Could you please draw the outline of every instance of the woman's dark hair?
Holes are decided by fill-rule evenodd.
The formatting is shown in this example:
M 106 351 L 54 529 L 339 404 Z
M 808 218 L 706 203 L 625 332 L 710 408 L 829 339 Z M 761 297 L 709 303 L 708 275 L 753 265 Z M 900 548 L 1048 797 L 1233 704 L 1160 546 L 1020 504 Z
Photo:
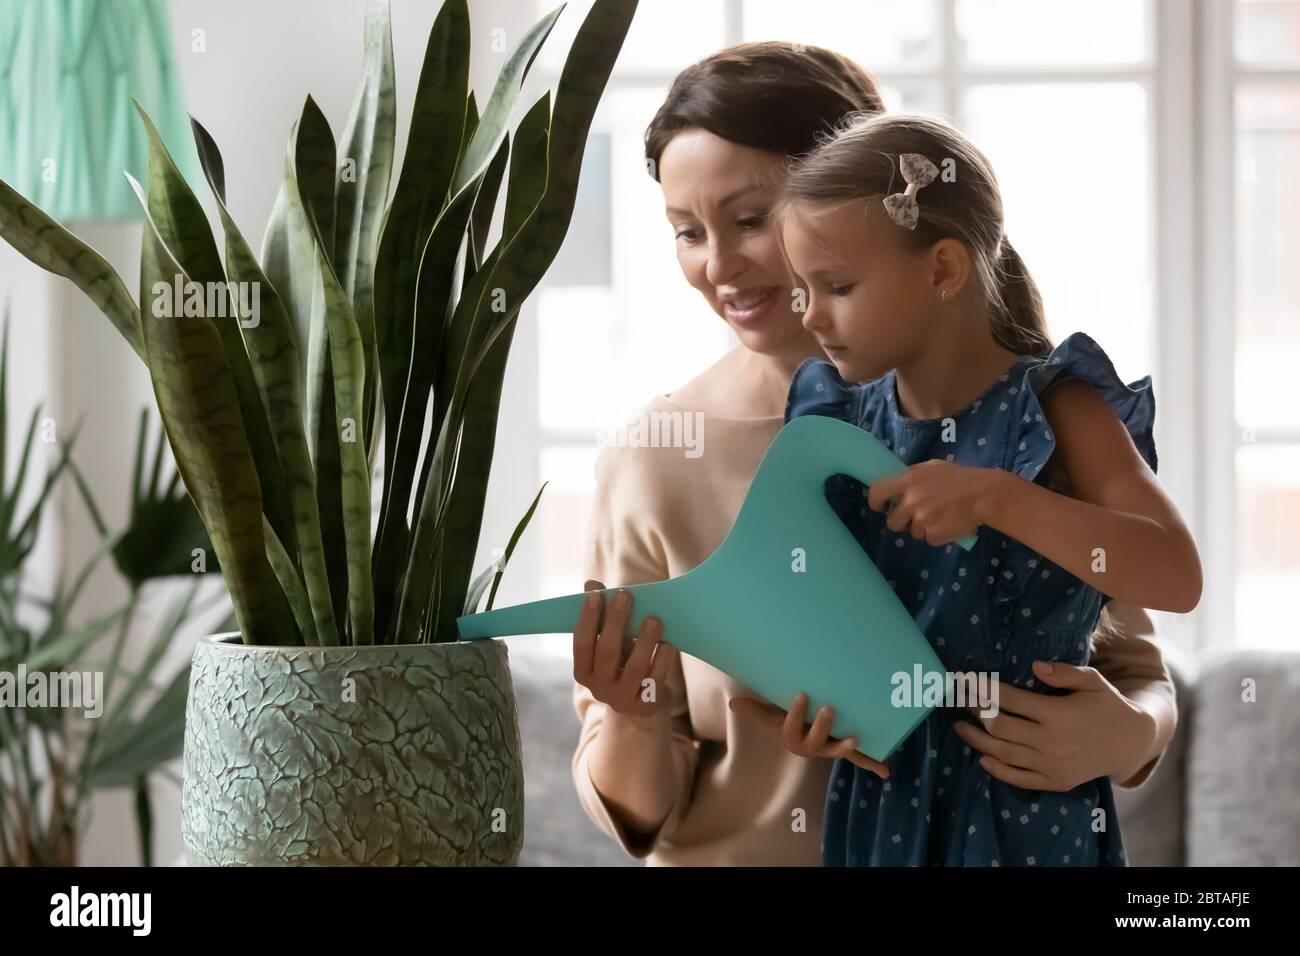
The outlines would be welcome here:
M 867 72 L 845 56 L 818 47 L 765 40 L 726 48 L 680 71 L 645 134 L 645 152 L 648 173 L 658 182 L 660 158 L 669 141 L 683 129 L 702 129 L 730 142 L 793 158 L 814 149 L 845 117 L 857 113 L 879 114 L 885 108 L 875 83 Z

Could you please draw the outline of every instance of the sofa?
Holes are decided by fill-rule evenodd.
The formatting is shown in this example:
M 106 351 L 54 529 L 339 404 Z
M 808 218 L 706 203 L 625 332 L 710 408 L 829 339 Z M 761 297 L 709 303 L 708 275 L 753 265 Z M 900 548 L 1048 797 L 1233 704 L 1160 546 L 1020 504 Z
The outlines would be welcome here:
M 1149 780 L 1137 791 L 1115 791 L 1129 861 L 1135 866 L 1300 866 L 1300 652 L 1242 651 L 1213 656 L 1195 666 L 1175 657 L 1168 661 L 1178 692 L 1180 719 L 1175 739 Z M 512 674 L 517 698 L 525 769 L 525 837 L 521 866 L 617 866 L 640 865 L 591 824 L 579 806 L 571 778 L 571 759 L 579 728 L 571 701 L 571 661 L 563 655 L 530 653 L 511 646 Z

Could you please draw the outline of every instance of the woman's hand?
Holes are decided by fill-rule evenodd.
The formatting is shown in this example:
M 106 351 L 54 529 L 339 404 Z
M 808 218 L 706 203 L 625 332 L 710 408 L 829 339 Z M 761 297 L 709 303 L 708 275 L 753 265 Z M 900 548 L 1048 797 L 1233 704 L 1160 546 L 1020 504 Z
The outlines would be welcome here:
M 828 736 L 834 717 L 834 708 L 826 706 L 819 710 L 811 725 L 806 723 L 809 695 L 801 693 L 797 695 L 788 713 L 766 701 L 747 697 L 731 698 L 729 708 L 734 712 L 754 719 L 780 734 L 786 746 L 791 752 L 804 757 L 846 758 L 855 765 L 886 780 L 889 774 L 887 766 L 857 751 L 857 738 L 838 739 Z
M 620 715 L 636 722 L 667 723 L 671 715 L 672 693 L 666 679 L 677 659 L 678 650 L 663 640 L 662 623 L 651 615 L 644 619 L 625 662 L 623 658 L 624 635 L 633 604 L 632 595 L 625 591 L 618 592 L 601 629 L 603 597 L 599 592 L 604 586 L 600 581 L 588 580 L 583 588 L 590 593 L 586 596 L 573 637 L 574 680 L 589 689 L 594 697 Z
M 979 763 L 992 777 L 1021 788 L 1062 792 L 1099 777 L 1109 776 L 1121 782 L 1133 776 L 1146 763 L 1157 732 L 1155 718 L 1130 701 L 1096 669 L 1055 662 L 1034 661 L 1034 676 L 1051 686 L 1073 691 L 1065 696 L 1051 696 L 999 683 L 997 716 L 980 718 L 978 723 L 959 722 L 955 730 L 963 741 L 984 754 Z M 980 708 L 971 706 L 970 711 L 978 717 Z
M 887 513 L 886 526 L 899 534 L 910 530 L 912 537 L 934 545 L 942 545 L 974 533 L 984 521 L 983 515 L 990 495 L 1007 473 L 996 468 L 965 466 L 937 459 L 931 459 L 912 465 L 903 473 L 874 482 L 863 492 L 872 510 Z

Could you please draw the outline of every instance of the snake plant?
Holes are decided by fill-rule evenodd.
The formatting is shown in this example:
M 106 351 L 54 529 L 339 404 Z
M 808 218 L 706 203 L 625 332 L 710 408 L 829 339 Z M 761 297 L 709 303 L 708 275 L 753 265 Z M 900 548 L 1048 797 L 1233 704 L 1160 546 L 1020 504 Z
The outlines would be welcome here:
M 357 645 L 455 640 L 455 617 L 474 609 L 497 565 L 472 580 L 507 356 L 520 307 L 548 269 L 568 229 L 589 126 L 636 8 L 636 0 L 596 0 L 574 39 L 553 97 L 544 93 L 509 130 L 527 71 L 562 10 L 553 11 L 525 33 L 506 59 L 481 113 L 469 85 L 470 24 L 467 0 L 445 0 L 433 24 L 418 83 L 400 175 L 392 183 L 397 113 L 388 3 L 371 0 L 366 7 L 364 75 L 341 141 L 309 96 L 290 136 L 280 191 L 257 256 L 227 210 L 224 169 L 217 143 L 196 120 L 195 142 L 224 235 L 224 262 L 203 206 L 142 110 L 150 151 L 146 184 L 133 183 L 145 213 L 138 304 L 108 262 L 0 181 L 0 235 L 37 265 L 71 280 L 93 300 L 146 364 L 177 465 L 211 539 L 244 641 L 259 644 Z M 488 249 L 489 228 L 503 196 L 501 238 Z M 381 490 L 377 517 L 370 502 L 377 482 Z

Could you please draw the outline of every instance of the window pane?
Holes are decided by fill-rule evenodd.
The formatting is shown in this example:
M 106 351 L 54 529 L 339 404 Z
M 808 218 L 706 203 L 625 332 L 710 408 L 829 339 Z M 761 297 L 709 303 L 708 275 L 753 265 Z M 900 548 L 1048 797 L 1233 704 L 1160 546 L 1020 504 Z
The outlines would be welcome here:
M 532 299 L 538 310 L 540 345 L 540 422 L 544 429 L 581 429 L 593 435 L 631 414 L 657 394 L 670 392 L 698 374 L 723 353 L 728 329 L 684 278 L 676 259 L 672 229 L 665 216 L 662 191 L 645 170 L 643 131 L 667 92 L 662 89 L 609 90 L 596 121 L 609 138 L 608 189 L 612 226 L 608 229 L 610 286 L 564 286 L 546 281 Z
M 1294 648 L 1298 633 L 1294 620 L 1281 612 L 1285 599 L 1300 592 L 1300 505 L 1300 445 L 1279 446 L 1243 445 L 1237 452 L 1238 537 L 1237 541 L 1236 640 L 1238 644 Z
M 1300 409 L 1295 400 L 1294 376 L 1300 362 L 1300 196 L 1300 84 L 1241 87 L 1236 98 L 1238 169 L 1236 244 L 1236 408 L 1239 421 L 1244 428 L 1300 427 Z
M 598 449 L 594 438 L 588 447 L 555 447 L 544 449 L 540 457 L 540 477 L 547 485 L 535 516 L 537 540 L 540 544 L 542 576 L 540 594 L 548 597 L 583 590 L 583 545 L 595 482 L 594 470 Z M 530 525 L 529 536 L 535 532 Z
M 1051 67 L 1076 64 L 1134 63 L 1146 59 L 1148 46 L 1147 5 L 1141 0 L 958 0 L 956 8 L 957 29 L 965 60 L 982 65 L 1043 66 Z
M 1235 14 L 1235 45 L 1237 58 L 1243 62 L 1266 63 L 1300 63 L 1300 0 L 1237 0 Z
M 1127 382 L 1159 370 L 1153 369 L 1152 277 L 1149 250 L 1151 207 L 1145 92 L 1135 83 L 992 85 L 974 87 L 965 98 L 966 131 L 992 162 L 1003 194 L 1007 235 L 1021 255 L 1044 296 L 1049 327 L 1055 342 L 1075 331 L 1085 331 L 1099 341 Z
M 909 112 L 931 114 L 939 114 L 942 109 L 942 97 L 936 84 L 927 82 L 908 82 L 896 84 L 888 82 L 879 82 L 878 86 L 886 108 L 890 112 Z
M 676 71 L 726 45 L 724 3 L 695 0 L 651 0 L 639 4 L 615 66 L 615 72 Z M 593 0 L 569 0 L 539 55 L 539 61 L 544 68 L 558 72 L 562 67 L 575 35 L 593 4 Z M 535 5 L 535 17 L 539 19 L 559 5 L 557 0 L 540 0 Z
M 745 40 L 781 40 L 825 47 L 852 58 L 871 71 L 903 66 L 916 67 L 928 65 L 938 59 L 940 42 L 934 3 L 929 0 L 860 0 L 850 3 L 839 0 L 803 0 L 794 4 L 788 0 L 746 0 L 743 9 L 743 36 Z

